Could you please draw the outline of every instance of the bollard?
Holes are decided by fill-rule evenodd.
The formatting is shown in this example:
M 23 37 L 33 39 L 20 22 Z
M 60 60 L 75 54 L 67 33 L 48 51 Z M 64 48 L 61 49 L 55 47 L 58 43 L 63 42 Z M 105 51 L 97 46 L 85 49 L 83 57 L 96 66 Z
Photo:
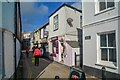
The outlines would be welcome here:
M 104 66 L 103 66 L 101 70 L 102 70 L 102 80 L 106 80 L 106 70 Z
M 60 77 L 59 76 L 55 76 L 54 80 L 60 80 Z

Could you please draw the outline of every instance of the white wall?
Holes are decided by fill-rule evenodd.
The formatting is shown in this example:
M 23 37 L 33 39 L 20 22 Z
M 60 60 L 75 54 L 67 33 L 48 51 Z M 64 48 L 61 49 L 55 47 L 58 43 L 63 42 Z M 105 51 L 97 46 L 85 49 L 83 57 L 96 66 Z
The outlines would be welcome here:
M 2 27 L 2 3 L 0 1 L 0 27 Z
M 25 33 L 23 34 L 24 38 L 25 39 L 30 38 L 30 33 Z
M 78 48 L 73 48 L 72 51 L 72 65 L 75 66 L 75 52 L 76 54 L 76 55 L 80 55 L 80 49 Z
M 103 20 L 104 20 L 115 17 L 118 15 L 118 3 L 115 3 L 115 6 L 113 10 L 105 11 L 107 12 L 100 13 L 97 15 L 96 16 L 95 9 L 96 11 L 95 7 L 95 3 L 93 2 L 96 0 L 91 0 L 91 2 L 84 2 L 82 3 L 82 7 L 83 13 L 82 11 L 83 15 L 83 26 L 96 22 Z
M 3 3 L 2 4 L 2 14 L 3 12 L 2 17 L 2 27 L 14 33 L 14 3 L 13 2 L 7 3 L 9 2 L 5 2 Z M 7 23 L 7 24 L 6 25 L 6 23 Z
M 17 65 L 17 67 L 20 59 L 21 51 L 20 44 L 19 40 L 16 39 L 16 53 Z
M 0 28 L 0 75 L 2 72 L 2 30 Z
M 118 71 L 120 74 L 120 18 L 118 21 L 118 61 L 119 59 L 118 65 L 118 69 L 119 67 Z M 118 10 L 119 8 L 118 13 L 119 11 L 118 15 L 120 16 L 120 0 L 118 4 Z
M 98 33 L 110 31 L 116 30 L 116 37 L 117 41 L 116 39 L 116 44 L 118 44 L 118 36 L 117 38 L 118 34 L 118 24 L 117 19 L 116 21 L 108 22 L 102 24 L 96 25 L 95 25 L 91 27 L 87 26 L 89 27 L 84 27 L 83 32 L 83 64 L 91 67 L 95 67 L 101 69 L 102 65 L 101 67 L 94 65 L 96 64 L 107 65 L 105 66 L 113 67 L 113 65 L 111 64 L 106 64 L 100 63 L 99 58 L 100 57 L 98 49 L 98 43 L 97 45 L 98 41 L 97 34 Z M 118 71 L 118 69 L 115 69 L 117 70 L 107 68 L 107 70 L 113 72 L 117 73 Z M 87 40 L 85 40 L 85 36 L 91 36 L 91 39 Z M 118 50 L 118 45 L 116 45 L 116 50 Z M 118 60 L 117 64 L 119 62 Z M 118 51 L 117 54 L 118 56 Z
M 6 74 L 5 78 L 9 78 L 13 75 L 14 71 L 14 46 L 13 35 L 9 32 L 6 31 L 4 34 L 4 57 L 5 71 L 5 76 Z
M 66 28 L 65 30 L 66 22 L 66 16 L 64 7 L 63 7 L 55 13 L 50 17 L 49 18 L 49 38 L 56 36 L 62 35 L 65 34 Z M 58 22 L 59 26 L 58 24 L 58 30 L 54 31 L 53 30 L 53 22 L 54 18 L 53 20 L 54 16 L 56 16 L 57 15 L 58 13 Z

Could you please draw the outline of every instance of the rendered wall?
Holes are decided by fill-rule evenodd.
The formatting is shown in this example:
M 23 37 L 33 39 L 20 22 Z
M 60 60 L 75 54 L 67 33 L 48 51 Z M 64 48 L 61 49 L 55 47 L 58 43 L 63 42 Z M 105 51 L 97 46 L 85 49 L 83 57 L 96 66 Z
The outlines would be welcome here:
M 14 40 L 12 33 L 5 31 L 4 36 L 4 57 L 5 61 L 4 59 L 5 69 L 5 76 L 6 74 L 5 78 L 9 78 L 13 75 L 14 71 L 14 42 L 13 38 Z
M 2 75 L 2 30 L 0 28 L 0 75 Z M 1 78 L 1 77 L 0 76 L 0 78 Z
M 14 3 L 13 2 L 7 3 L 9 2 L 3 2 L 2 5 L 2 14 L 3 12 L 2 17 L 2 26 L 3 28 L 8 30 L 14 33 Z

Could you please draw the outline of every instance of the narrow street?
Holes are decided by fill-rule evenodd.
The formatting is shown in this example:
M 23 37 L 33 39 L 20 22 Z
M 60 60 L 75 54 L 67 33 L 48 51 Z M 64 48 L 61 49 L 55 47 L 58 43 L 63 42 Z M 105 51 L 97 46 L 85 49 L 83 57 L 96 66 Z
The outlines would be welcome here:
M 32 61 L 32 51 L 29 55 L 29 58 L 27 58 L 25 53 L 23 53 L 23 79 L 27 79 L 25 78 L 29 79 L 33 79 L 37 77 L 41 71 L 42 71 L 51 63 L 53 62 L 49 60 L 44 58 L 40 58 L 39 65 L 40 66 L 35 66 L 33 62 Z

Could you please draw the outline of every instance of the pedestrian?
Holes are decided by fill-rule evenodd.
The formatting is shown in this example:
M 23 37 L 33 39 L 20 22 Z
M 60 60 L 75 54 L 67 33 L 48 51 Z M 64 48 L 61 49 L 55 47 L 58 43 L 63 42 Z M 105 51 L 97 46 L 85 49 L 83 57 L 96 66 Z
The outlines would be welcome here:
M 34 54 L 35 46 L 32 47 L 33 52 Z
M 43 53 L 43 48 L 41 46 L 40 49 L 41 55 L 39 56 L 43 57 L 44 51 Z
M 28 59 L 29 56 L 29 47 L 27 47 L 26 50 L 26 55 Z
M 33 55 L 35 58 L 35 66 L 39 66 L 39 58 L 41 53 L 39 49 L 38 48 L 37 46 L 34 51 Z

